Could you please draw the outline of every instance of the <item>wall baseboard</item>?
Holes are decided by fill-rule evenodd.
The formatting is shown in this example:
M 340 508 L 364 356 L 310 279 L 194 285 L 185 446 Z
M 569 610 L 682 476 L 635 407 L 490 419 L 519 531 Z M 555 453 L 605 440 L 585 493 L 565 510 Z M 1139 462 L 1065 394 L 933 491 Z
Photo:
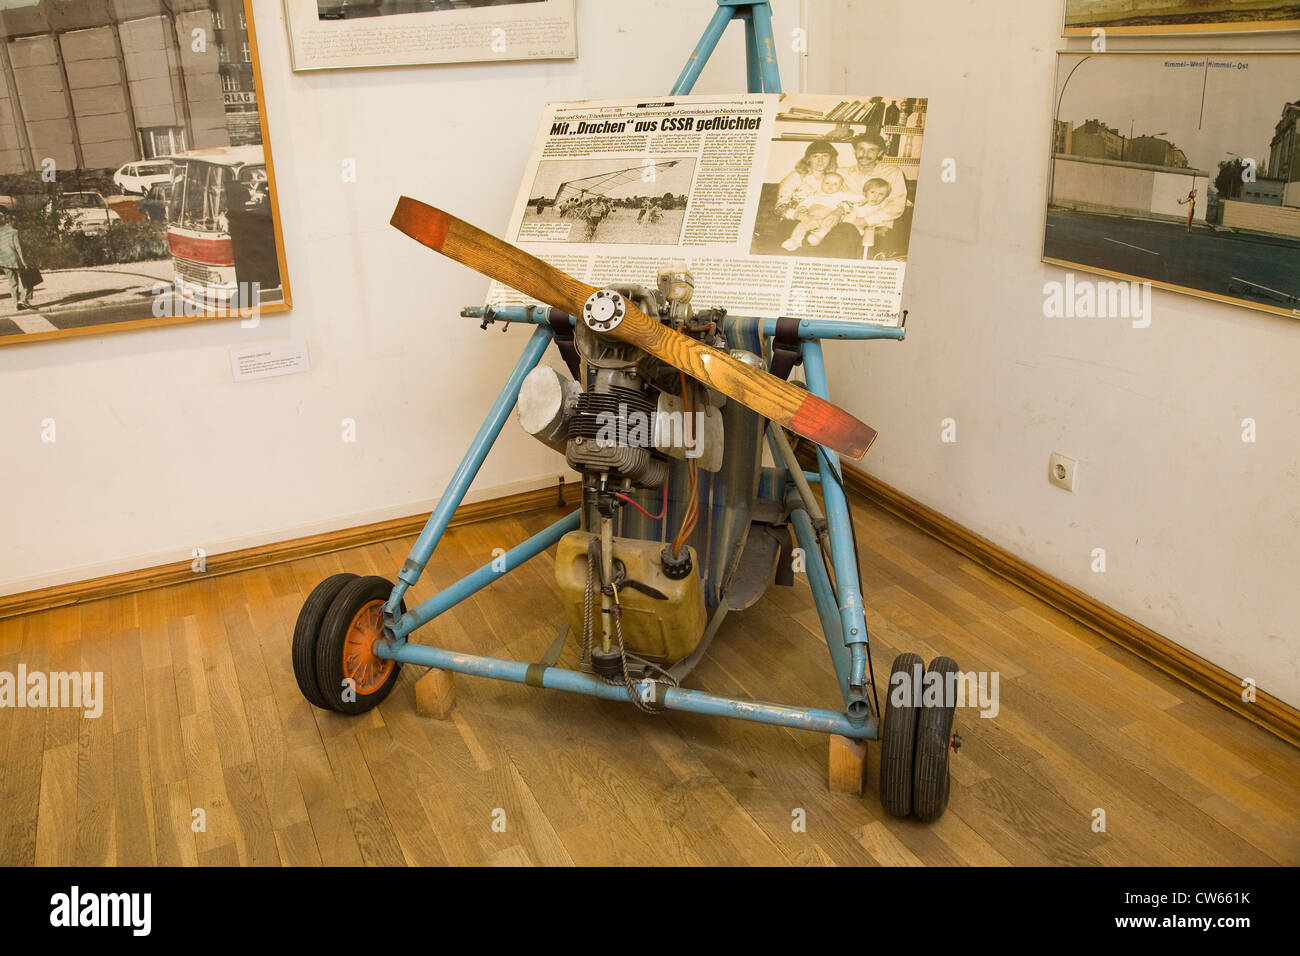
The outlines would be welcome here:
M 1300 711 L 1257 688 L 1254 703 L 1243 702 L 1241 679 L 1084 593 L 1020 559 L 999 546 L 861 470 L 845 464 L 844 473 L 847 486 L 874 503 L 1050 605 L 1219 704 L 1239 714 L 1295 746 L 1300 747 Z
M 233 573 L 418 534 L 428 519 L 430 513 L 424 513 L 207 556 L 206 571 L 200 574 L 193 572 L 190 562 L 183 561 L 17 593 L 0 597 L 0 619 L 52 608 L 85 603 L 99 599 Z M 580 485 L 573 481 L 562 484 L 462 505 L 456 510 L 450 523 L 450 527 L 554 507 L 575 505 L 580 495 Z

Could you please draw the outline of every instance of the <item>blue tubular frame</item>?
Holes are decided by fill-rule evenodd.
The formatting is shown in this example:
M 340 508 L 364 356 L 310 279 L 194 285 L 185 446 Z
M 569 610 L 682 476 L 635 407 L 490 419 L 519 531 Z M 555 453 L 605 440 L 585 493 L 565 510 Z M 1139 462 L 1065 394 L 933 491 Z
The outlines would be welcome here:
M 397 620 L 390 629 L 397 643 L 403 642 L 410 633 L 515 568 L 556 544 L 565 534 L 580 529 L 581 510 L 576 510 L 568 516 L 443 590 Z
M 849 653 L 846 702 L 851 719 L 870 712 L 867 694 L 868 666 L 867 662 L 868 640 L 864 606 L 857 573 L 857 557 L 851 532 L 851 519 L 837 453 L 821 447 L 818 461 L 823 504 L 828 525 L 835 576 L 835 592 L 840 600 L 831 602 L 837 609 L 840 626 L 840 636 Z M 829 390 L 820 341 L 812 340 L 801 344 L 805 378 L 810 392 L 829 401 Z M 822 599 L 818 599 L 819 613 L 826 617 Z M 828 643 L 834 644 L 833 632 L 826 631 Z M 837 656 L 832 646 L 832 658 Z M 820 550 L 816 557 L 820 564 Z M 810 550 L 804 546 L 806 556 Z
M 878 722 L 873 718 L 855 724 L 844 714 L 817 708 L 806 708 L 730 697 L 658 683 L 652 680 L 643 680 L 632 684 L 643 699 L 666 709 L 733 718 L 806 730 L 837 734 L 859 739 L 878 739 Z M 608 683 L 594 676 L 560 668 L 468 654 L 410 643 L 401 644 L 384 638 L 374 644 L 378 657 L 470 675 L 580 693 L 608 700 L 629 702 L 625 685 Z
M 848 647 L 843 640 L 843 630 L 838 614 L 838 608 L 818 541 L 809 516 L 804 508 L 796 508 L 791 513 L 791 520 L 799 546 L 804 554 L 806 571 L 830 655 L 840 686 L 842 696 L 847 708 L 851 698 L 849 679 L 851 661 Z
M 745 27 L 745 37 L 748 93 L 780 93 L 781 89 L 772 28 L 770 3 L 745 0 L 717 0 L 718 7 L 696 47 L 671 91 L 671 95 L 685 95 L 690 93 L 704 66 L 733 19 L 742 19 Z
M 581 508 L 403 614 L 399 609 L 404 594 L 418 579 L 515 404 L 524 378 L 538 363 L 553 338 L 544 306 L 492 309 L 489 320 L 533 324 L 535 328 L 525 349 L 403 566 L 385 609 L 385 637 L 375 644 L 376 656 L 446 670 L 573 692 L 615 701 L 627 701 L 625 688 L 576 671 L 466 654 L 407 642 L 412 632 L 559 541 L 562 536 L 580 527 Z M 805 558 L 807 574 L 845 706 L 844 713 L 735 698 L 643 680 L 634 685 L 643 697 L 666 709 L 714 715 L 864 739 L 878 739 L 879 725 L 867 692 L 867 631 L 845 493 L 841 485 L 838 455 L 824 449 L 817 474 L 804 473 L 809 481 L 821 484 L 835 574 L 833 587 L 807 510 L 795 507 L 789 516 Z M 903 339 L 905 330 L 844 321 L 806 320 L 800 323 L 801 349 L 808 389 L 819 397 L 830 399 L 820 338 Z M 764 320 L 764 334 L 774 334 L 776 319 Z M 463 315 L 481 317 L 486 310 L 466 308 Z
M 409 634 L 581 527 L 581 508 L 405 613 L 401 611 L 403 596 L 418 580 L 517 401 L 524 377 L 538 364 L 553 338 L 546 306 L 462 310 L 463 317 L 536 325 L 524 350 L 403 565 L 385 608 L 385 635 L 373 645 L 378 657 L 449 671 L 580 693 L 608 700 L 628 702 L 626 688 L 584 673 L 551 666 L 465 654 L 408 642 Z M 803 507 L 793 507 L 789 516 L 805 558 L 808 576 L 845 705 L 844 713 L 728 697 L 645 679 L 633 684 L 644 700 L 659 708 L 726 717 L 863 739 L 877 739 L 880 727 L 867 694 L 867 633 L 845 494 L 839 480 L 838 456 L 827 451 L 817 474 L 804 473 L 809 482 L 821 483 L 836 581 L 832 585 L 810 517 Z M 674 96 L 688 94 L 731 20 L 744 20 L 749 92 L 780 92 L 769 2 L 717 1 L 718 9 L 673 89 Z M 819 340 L 902 340 L 905 330 L 860 321 L 805 319 L 798 323 L 807 387 L 822 399 L 830 398 Z M 775 335 L 777 319 L 765 319 L 761 329 L 766 336 Z

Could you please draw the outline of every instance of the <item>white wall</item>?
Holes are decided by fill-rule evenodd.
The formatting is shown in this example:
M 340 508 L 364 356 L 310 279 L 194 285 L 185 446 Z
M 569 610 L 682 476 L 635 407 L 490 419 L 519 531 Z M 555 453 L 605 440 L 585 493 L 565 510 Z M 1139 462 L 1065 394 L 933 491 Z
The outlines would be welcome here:
M 1043 283 L 1063 279 L 1063 269 L 1040 264 L 1055 56 L 1060 47 L 1061 4 L 1039 0 L 857 0 L 844 4 L 811 4 L 809 90 L 930 96 L 905 305 L 910 311 L 906 342 L 831 347 L 831 375 L 843 401 L 882 433 L 863 465 L 879 477 L 1025 559 L 1292 704 L 1300 706 L 1300 391 L 1296 384 L 1300 321 L 1154 290 L 1152 326 L 1135 330 L 1127 320 L 1044 319 Z M 1081 461 L 1074 495 L 1047 483 L 1048 456 L 1055 449 Z M 1294 47 L 1294 37 L 1213 38 L 1215 47 L 1250 49 Z M 1258 443 L 1242 444 L 1241 422 L 1251 416 L 1258 424 Z M 956 419 L 958 442 L 940 442 L 941 420 Z M 1091 572 L 1091 551 L 1106 548 L 1107 573 Z M 956 160 L 957 183 L 941 182 L 943 159 Z M 1152 40 L 1134 40 L 1126 48 L 1157 47 Z
M 290 315 L 265 317 L 257 330 L 219 322 L 0 348 L 0 594 L 190 558 L 196 545 L 209 554 L 431 509 L 526 341 L 528 329 L 482 331 L 458 309 L 484 300 L 487 281 L 421 247 L 387 225 L 399 193 L 424 198 L 490 230 L 504 227 L 546 101 L 667 93 L 716 6 L 708 0 L 627 0 L 579 3 L 579 60 L 305 73 L 290 72 L 281 0 L 254 0 L 255 15 L 294 305 Z M 573 478 L 559 457 L 523 434 L 512 419 L 474 486 L 473 497 L 490 497 Z M 239 384 L 231 382 L 229 349 L 296 338 L 307 340 L 313 368 L 307 373 Z M 696 88 L 700 93 L 744 89 L 743 30 L 734 24 Z M 777 2 L 777 32 L 787 37 L 799 20 L 798 0 Z M 341 441 L 343 418 L 357 420 L 357 443 Z M 55 419 L 57 442 L 41 443 L 42 420 Z M 341 182 L 342 162 L 356 160 L 357 182 Z M 782 75 L 793 79 L 796 68 L 786 45 Z

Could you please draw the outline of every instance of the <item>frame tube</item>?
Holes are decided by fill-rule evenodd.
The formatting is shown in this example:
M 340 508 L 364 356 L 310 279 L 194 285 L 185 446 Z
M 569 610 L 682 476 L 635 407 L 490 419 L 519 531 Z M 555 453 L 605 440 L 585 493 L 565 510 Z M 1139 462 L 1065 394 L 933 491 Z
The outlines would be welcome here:
M 822 496 L 829 529 L 841 624 L 845 642 L 849 647 L 851 657 L 850 688 L 864 693 L 867 681 L 866 649 L 867 635 L 863 602 L 857 579 L 857 560 L 850 531 L 849 506 L 842 486 L 838 454 L 823 448 L 819 458 Z M 829 390 L 820 342 L 812 341 L 802 345 L 805 376 L 810 392 L 829 401 Z
M 807 708 L 717 695 L 701 691 L 668 686 L 648 679 L 633 684 L 646 700 L 657 700 L 664 709 L 735 718 L 754 722 L 846 736 L 858 739 L 878 739 L 878 723 L 873 717 L 856 726 L 844 714 L 817 708 Z M 523 662 L 468 654 L 416 644 L 400 643 L 382 639 L 374 644 L 376 656 L 426 667 L 523 684 L 532 665 Z M 612 701 L 630 702 L 623 684 L 610 684 L 594 676 L 556 667 L 543 668 L 540 681 L 543 688 L 569 691 Z
M 750 92 L 781 93 L 781 88 L 778 65 L 775 55 L 775 47 L 770 2 L 749 4 L 751 21 L 754 25 L 753 55 L 757 58 L 762 86 L 760 90 L 754 88 L 751 73 Z
M 566 517 L 465 577 L 457 581 L 403 616 L 392 625 L 391 630 L 397 642 L 403 642 L 410 633 L 555 544 L 566 534 L 580 528 L 581 508 Z
M 843 640 L 843 633 L 838 610 L 830 584 L 829 577 L 813 527 L 806 511 L 800 508 L 791 511 L 791 519 L 800 548 L 804 551 L 808 576 L 829 652 L 840 686 L 842 696 L 847 707 L 851 699 L 849 680 L 851 669 L 851 657 L 848 647 Z
M 747 80 L 748 93 L 781 93 L 779 69 L 775 56 L 775 44 L 772 29 L 771 9 L 768 0 L 717 0 L 718 7 L 673 88 L 670 95 L 684 95 L 689 94 L 720 39 L 733 19 L 744 20 Z
M 732 10 L 720 4 L 715 12 L 672 89 L 669 95 L 685 95 L 690 93 L 696 81 L 734 15 Z

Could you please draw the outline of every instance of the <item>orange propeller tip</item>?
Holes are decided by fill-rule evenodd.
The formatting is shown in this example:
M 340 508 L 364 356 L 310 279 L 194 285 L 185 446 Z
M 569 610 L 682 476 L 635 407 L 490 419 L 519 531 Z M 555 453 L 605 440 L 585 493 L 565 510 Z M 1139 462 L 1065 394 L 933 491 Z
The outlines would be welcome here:
M 879 433 L 837 407 L 809 394 L 789 422 L 789 426 L 793 431 L 806 436 L 852 460 L 859 460 L 865 455 Z
M 443 211 L 406 196 L 400 196 L 389 223 L 408 236 L 437 251 L 441 252 L 452 218 Z

